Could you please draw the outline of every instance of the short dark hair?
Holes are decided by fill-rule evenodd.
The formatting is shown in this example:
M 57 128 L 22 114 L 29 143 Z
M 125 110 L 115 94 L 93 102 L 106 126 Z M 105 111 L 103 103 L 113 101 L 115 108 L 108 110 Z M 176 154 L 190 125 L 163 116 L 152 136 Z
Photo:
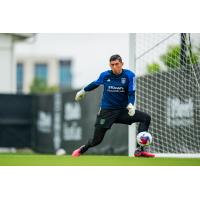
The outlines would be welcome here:
M 120 60 L 118 61 L 122 62 L 122 59 L 120 55 L 116 54 L 114 56 L 113 54 L 110 58 L 110 63 L 111 61 Z

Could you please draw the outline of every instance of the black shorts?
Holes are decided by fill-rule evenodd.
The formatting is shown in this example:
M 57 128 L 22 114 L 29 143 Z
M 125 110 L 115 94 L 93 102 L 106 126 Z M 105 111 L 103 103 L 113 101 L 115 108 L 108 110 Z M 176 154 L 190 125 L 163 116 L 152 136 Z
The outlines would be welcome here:
M 113 124 L 114 123 L 118 123 L 130 125 L 135 122 L 138 122 L 143 121 L 143 120 L 146 115 L 147 114 L 138 110 L 135 111 L 135 115 L 133 116 L 129 116 L 128 114 L 128 110 L 126 109 L 102 109 L 98 112 L 95 125 L 97 127 L 107 128 L 110 129 Z

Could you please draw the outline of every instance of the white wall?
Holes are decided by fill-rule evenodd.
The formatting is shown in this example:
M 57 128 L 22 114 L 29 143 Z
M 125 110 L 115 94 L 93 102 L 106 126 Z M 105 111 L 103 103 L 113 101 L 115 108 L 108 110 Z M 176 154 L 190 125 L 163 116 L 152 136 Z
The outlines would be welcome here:
M 57 34 L 54 33 L 50 34 L 37 34 L 35 43 L 16 43 L 15 48 L 16 57 L 31 56 L 51 56 L 55 57 L 62 58 L 62 57 L 72 59 L 72 66 L 73 80 L 72 85 L 74 88 L 78 88 L 82 87 L 92 81 L 95 80 L 102 71 L 109 69 L 109 57 L 116 53 L 121 55 L 125 63 L 125 68 L 128 68 L 128 41 L 129 39 L 128 34 Z
M 12 37 L 13 36 L 8 35 L 0 34 L 0 93 L 12 93 L 16 91 L 16 72 L 14 64 L 13 44 Z

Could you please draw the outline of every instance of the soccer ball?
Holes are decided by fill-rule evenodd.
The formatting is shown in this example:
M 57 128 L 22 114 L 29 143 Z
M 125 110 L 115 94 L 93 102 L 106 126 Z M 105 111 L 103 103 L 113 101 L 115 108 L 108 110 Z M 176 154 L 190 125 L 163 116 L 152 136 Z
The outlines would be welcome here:
M 137 136 L 137 143 L 141 146 L 149 146 L 152 142 L 152 138 L 151 134 L 145 131 L 144 132 L 140 132 Z
M 56 155 L 59 156 L 66 155 L 66 151 L 63 149 L 61 148 L 56 151 Z

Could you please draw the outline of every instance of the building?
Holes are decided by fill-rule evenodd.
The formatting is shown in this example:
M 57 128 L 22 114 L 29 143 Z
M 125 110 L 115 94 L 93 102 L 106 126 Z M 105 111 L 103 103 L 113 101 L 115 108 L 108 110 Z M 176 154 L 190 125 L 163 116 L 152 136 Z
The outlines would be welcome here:
M 23 73 L 24 80 L 23 84 L 23 90 L 26 94 L 29 91 L 30 85 L 36 75 L 36 63 L 48 63 L 47 67 L 43 67 L 43 70 L 49 85 L 60 85 L 62 81 L 66 86 L 66 88 L 72 87 L 74 89 L 78 89 L 90 82 L 98 78 L 99 74 L 103 71 L 109 69 L 109 57 L 113 54 L 117 53 L 121 55 L 125 63 L 125 67 L 128 68 L 128 44 L 129 39 L 128 34 L 85 34 L 77 33 L 73 34 L 55 33 L 38 33 L 33 42 L 21 44 L 17 44 L 15 47 L 15 51 L 17 60 L 19 73 L 22 73 L 20 69 L 24 68 Z M 68 70 L 60 67 L 61 63 L 68 63 Z M 69 76 L 65 79 L 66 85 L 64 82 L 65 76 Z M 62 76 L 61 71 L 65 71 Z M 18 91 L 21 91 L 20 87 Z
M 35 77 L 42 76 L 50 87 L 52 85 L 57 85 L 64 89 L 66 88 L 79 89 L 97 78 L 101 72 L 109 69 L 109 57 L 114 54 L 119 54 L 122 56 L 124 63 L 124 68 L 131 68 L 135 67 L 136 76 L 141 76 L 147 73 L 147 64 L 154 62 L 158 62 L 164 71 L 167 69 L 159 59 L 161 55 L 167 51 L 168 46 L 180 43 L 180 39 L 179 34 L 161 33 L 140 33 L 136 34 L 136 43 L 135 47 L 136 61 L 136 66 L 129 66 L 130 60 L 132 59 L 129 55 L 129 33 L 97 33 L 93 34 L 89 33 L 39 33 L 33 38 L 35 38 L 33 42 L 19 43 L 15 46 L 15 52 L 17 60 L 18 83 L 18 87 L 17 91 L 28 93 L 31 84 Z M 65 67 L 60 67 L 61 63 L 65 63 Z M 44 75 L 39 75 L 41 73 Z
M 24 56 L 20 57 L 17 57 L 17 81 L 16 79 L 17 85 L 17 93 L 29 93 L 30 91 L 30 87 L 35 79 L 42 80 L 46 85 L 51 86 L 57 86 L 62 90 L 71 89 L 72 85 L 72 74 L 71 70 L 72 66 L 72 60 L 68 58 L 60 58 L 53 56 Z
M 1 33 L 0 36 L 0 92 L 3 93 L 15 93 L 16 91 L 16 71 L 14 47 L 17 41 L 18 42 L 23 42 L 27 39 L 34 36 L 34 34 L 19 33 L 13 34 L 5 33 Z

